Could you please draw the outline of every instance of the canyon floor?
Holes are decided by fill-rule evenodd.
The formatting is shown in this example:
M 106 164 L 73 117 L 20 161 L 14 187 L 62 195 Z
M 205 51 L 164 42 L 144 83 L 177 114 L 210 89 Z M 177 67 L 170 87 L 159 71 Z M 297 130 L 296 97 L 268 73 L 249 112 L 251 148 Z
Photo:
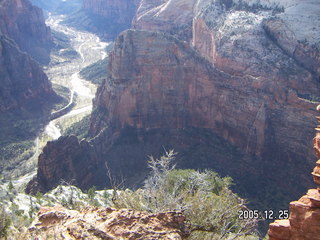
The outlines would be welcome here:
M 10 170 L 2 172 L 2 182 L 8 182 L 10 179 L 20 190 L 36 174 L 38 157 L 47 142 L 58 138 L 71 126 L 85 117 L 90 115 L 92 108 L 92 102 L 97 86 L 83 79 L 79 76 L 79 72 L 84 68 L 98 61 L 107 57 L 106 48 L 110 43 L 100 41 L 99 37 L 91 33 L 79 31 L 61 24 L 60 22 L 64 19 L 64 15 L 50 15 L 46 22 L 55 33 L 55 35 L 61 34 L 70 41 L 69 46 L 52 51 L 51 56 L 51 61 L 49 65 L 45 67 L 45 71 L 53 85 L 53 87 L 58 94 L 62 94 L 65 99 L 64 103 L 54 112 L 58 112 L 71 102 L 73 106 L 71 110 L 52 120 L 42 129 L 38 136 L 34 141 L 34 146 L 30 149 L 24 150 L 20 156 L 21 160 L 18 165 Z M 27 151 L 30 157 L 25 157 Z

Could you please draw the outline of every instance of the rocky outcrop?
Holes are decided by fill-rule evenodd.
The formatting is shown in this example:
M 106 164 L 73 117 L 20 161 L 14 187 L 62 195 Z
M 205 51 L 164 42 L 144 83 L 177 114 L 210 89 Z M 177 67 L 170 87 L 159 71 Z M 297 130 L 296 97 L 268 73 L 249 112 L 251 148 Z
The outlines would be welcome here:
M 23 108 L 33 104 L 37 103 L 36 109 L 42 108 L 41 106 L 46 104 L 50 98 L 56 96 L 52 89 L 47 77 L 37 63 L 26 54 L 21 52 L 16 44 L 10 39 L 3 35 L 0 35 L 0 84 L 0 113 L 10 110 L 19 108 Z
M 166 32 L 176 36 L 180 39 L 189 41 L 192 36 L 192 23 L 194 7 L 198 1 L 194 0 L 168 0 L 170 1 L 162 0 L 153 0 L 155 1 L 142 0 L 140 4 L 135 17 L 133 20 L 133 27 L 136 29 L 140 29 L 153 31 Z
M 28 0 L 0 0 L 0 30 L 2 33 L 15 41 L 21 50 L 26 52 L 36 60 L 41 63 L 45 64 L 49 63 L 50 59 L 50 48 L 52 44 L 52 39 L 50 29 L 45 24 L 43 14 L 41 9 L 32 5 Z
M 310 189 L 305 196 L 301 197 L 298 201 L 294 201 L 290 203 L 290 214 L 289 219 L 282 220 L 278 220 L 271 224 L 270 225 L 268 234 L 270 240 L 318 240 L 320 235 L 320 227 L 319 223 L 320 219 L 320 160 L 318 160 L 317 165 L 314 169 L 312 173 L 314 181 L 318 187 L 317 189 Z M 314 148 L 316 152 L 318 158 L 320 158 L 320 125 L 317 129 L 318 133 L 314 139 Z M 318 116 L 318 118 L 320 124 L 320 119 Z M 320 104 L 318 108 L 320 109 Z
M 310 149 L 310 140 L 313 135 L 312 129 L 314 125 L 315 103 L 297 97 L 297 90 L 291 88 L 294 82 L 305 91 L 318 92 L 319 88 L 309 73 L 280 51 L 274 53 L 281 60 L 275 74 L 278 78 L 267 78 L 250 76 L 235 76 L 222 72 L 202 57 L 186 43 L 166 34 L 135 30 L 129 30 L 121 33 L 110 56 L 109 77 L 99 88 L 95 98 L 90 130 L 91 139 L 88 144 L 92 146 L 91 150 L 81 152 L 97 156 L 93 159 L 89 156 L 79 163 L 76 156 L 61 153 L 58 157 L 48 157 L 44 155 L 40 160 L 37 178 L 40 185 L 46 182 L 56 184 L 73 172 L 75 166 L 79 166 L 82 171 L 101 179 L 107 179 L 106 162 L 114 177 L 125 179 L 127 184 L 132 186 L 142 181 L 147 171 L 146 166 L 147 155 L 160 155 L 163 150 L 173 148 L 180 153 L 177 161 L 178 167 L 203 169 L 211 168 L 223 175 L 231 175 L 241 190 L 246 191 L 252 202 L 260 193 L 263 197 L 271 191 L 283 195 L 285 199 L 298 194 L 312 182 L 304 176 L 312 164 L 313 153 Z M 283 174 L 283 169 L 287 169 L 298 178 L 283 182 L 279 177 Z M 45 166 L 51 163 L 56 170 L 54 175 L 47 176 Z M 50 144 L 57 153 L 62 145 L 68 145 L 59 140 Z M 99 173 L 93 168 L 84 169 L 85 164 L 97 163 Z M 276 199 L 267 203 L 271 207 L 279 204 Z M 62 169 L 62 162 L 68 163 Z M 299 79 L 306 84 L 299 84 Z M 82 185 L 81 177 L 80 182 L 75 184 Z M 94 182 L 90 180 L 87 185 Z M 267 43 L 272 45 L 272 40 Z M 108 184 L 108 179 L 103 183 Z
M 39 157 L 38 166 L 38 173 L 36 178 L 29 183 L 26 189 L 27 193 L 35 193 L 38 191 L 45 192 L 57 186 L 62 182 L 66 182 L 72 184 L 76 183 L 81 189 L 87 189 L 94 185 L 98 186 L 105 185 L 106 180 L 105 171 L 101 178 L 100 170 L 104 170 L 104 166 L 99 166 L 97 163 L 97 157 L 91 146 L 88 142 L 84 141 L 79 142 L 76 136 L 69 136 L 67 137 L 61 137 L 55 142 L 48 142 L 43 151 Z
M 109 79 L 98 89 L 95 101 L 97 111 L 93 114 L 90 133 L 95 137 L 106 125 L 115 132 L 128 126 L 138 129 L 185 129 L 191 127 L 208 129 L 240 149 L 242 156 L 238 166 L 230 166 L 223 159 L 218 165 L 212 157 L 210 167 L 225 166 L 231 176 L 252 185 L 248 179 L 253 178 L 273 172 L 274 176 L 269 174 L 268 181 L 275 182 L 288 191 L 298 193 L 301 186 L 277 182 L 277 174 L 281 174 L 279 169 L 289 168 L 303 179 L 311 164 L 313 155 L 310 149 L 308 139 L 312 137 L 311 127 L 314 123 L 314 104 L 299 98 L 296 91 L 306 92 L 310 91 L 315 93 L 320 90 L 317 84 L 307 71 L 297 65 L 283 53 L 274 51 L 279 60 L 275 75 L 272 80 L 261 77 L 248 76 L 236 77 L 220 72 L 203 59 L 186 44 L 161 34 L 138 31 L 128 31 L 120 35 L 110 56 Z M 245 169 L 241 167 L 244 161 L 255 167 Z M 304 129 L 302 134 L 295 126 L 310 126 Z M 272 75 L 272 62 L 267 69 Z M 287 90 L 295 85 L 300 87 L 293 90 Z M 304 155 L 297 152 L 299 148 L 304 150 Z M 241 173 L 236 173 L 236 167 L 241 168 Z M 258 156 L 254 161 L 252 155 Z M 309 161 L 305 165 L 306 156 Z
M 135 14 L 140 0 L 83 0 L 83 9 L 89 13 L 94 14 L 89 17 L 93 19 L 98 18 L 95 24 L 95 32 L 97 32 L 101 35 L 103 39 L 112 40 L 122 31 L 131 27 L 131 22 Z M 103 24 L 99 21 L 104 21 L 103 26 L 99 26 Z M 92 28 L 91 31 L 94 31 Z
M 64 239 L 106 239 L 110 240 L 115 239 L 177 239 L 184 239 L 189 234 L 186 230 L 186 224 L 185 219 L 180 212 L 169 212 L 153 214 L 124 209 L 117 210 L 110 208 L 97 208 L 89 207 L 80 211 L 68 210 L 62 207 L 47 207 L 40 209 L 37 220 L 29 230 L 29 235 L 33 238 L 40 238 L 48 236 L 59 236 Z

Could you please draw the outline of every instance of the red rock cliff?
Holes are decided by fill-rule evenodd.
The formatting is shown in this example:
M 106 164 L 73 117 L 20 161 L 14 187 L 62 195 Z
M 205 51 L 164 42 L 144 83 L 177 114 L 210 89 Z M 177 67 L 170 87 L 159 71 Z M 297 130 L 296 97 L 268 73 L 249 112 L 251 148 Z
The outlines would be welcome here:
M 312 72 L 283 51 L 267 34 L 263 26 L 264 16 L 272 14 L 269 10 L 263 14 L 243 9 L 232 9 L 227 5 L 221 5 L 223 1 L 209 1 L 217 5 L 207 6 L 207 1 L 203 1 L 203 5 L 196 5 L 199 10 L 194 21 L 193 42 L 197 52 L 187 43 L 167 34 L 136 30 L 125 31 L 118 37 L 110 57 L 109 75 L 105 83 L 100 86 L 95 97 L 90 131 L 92 148 L 96 155 L 102 177 L 106 161 L 115 173 L 121 175 L 132 184 L 144 177 L 147 155 L 160 153 L 163 148 L 173 148 L 185 156 L 178 160 L 179 166 L 185 168 L 212 168 L 225 175 L 231 175 L 242 188 L 250 191 L 250 198 L 275 192 L 280 194 L 282 199 L 298 195 L 312 183 L 305 175 L 313 163 L 313 153 L 310 147 L 314 123 L 315 103 L 311 101 L 313 97 L 319 97 L 319 83 Z M 184 1 L 142 1 L 138 12 L 145 11 L 140 7 L 145 6 L 146 11 L 167 4 L 178 4 Z M 297 178 L 282 182 L 283 169 L 286 169 Z M 269 207 L 275 207 L 277 199 L 268 199 Z M 45 180 L 44 168 L 38 169 L 38 175 Z M 156 13 L 160 14 L 173 9 L 163 8 Z M 52 160 L 42 157 L 43 165 Z M 59 180 L 52 176 L 52 184 L 56 184 Z M 59 146 L 61 139 L 50 147 Z M 157 19 L 155 14 L 150 21 Z
M 318 160 L 317 165 L 314 169 L 312 173 L 314 181 L 318 187 L 317 189 L 310 189 L 305 196 L 301 197 L 298 201 L 294 201 L 290 203 L 290 214 L 289 219 L 285 220 L 278 220 L 271 224 L 270 225 L 268 234 L 270 240 L 320 240 L 320 160 Z M 314 139 L 314 148 L 316 152 L 317 157 L 320 158 L 320 126 L 318 126 L 316 130 L 319 131 Z M 317 118 L 320 124 L 320 117 Z M 320 111 L 320 104 L 318 108 Z
M 93 148 L 88 142 L 84 141 L 79 142 L 75 136 L 70 136 L 66 137 L 62 137 L 57 141 L 48 143 L 39 157 L 37 177 L 28 184 L 26 191 L 31 193 L 35 193 L 38 191 L 45 192 L 55 187 L 59 184 L 58 179 L 75 184 L 83 189 L 88 189 L 91 185 L 99 186 L 103 186 L 107 180 L 105 175 L 99 174 L 99 169 L 104 170 L 103 163 L 98 164 L 97 157 Z
M 291 82 L 288 77 L 271 79 L 256 78 L 251 76 L 239 78 L 224 74 L 213 68 L 186 45 L 169 37 L 159 34 L 140 31 L 127 31 L 119 36 L 112 53 L 109 69 L 110 77 L 106 83 L 99 88 L 95 101 L 95 107 L 102 110 L 105 114 L 100 113 L 92 116 L 91 134 L 94 136 L 100 132 L 104 123 L 117 129 L 127 126 L 146 129 L 163 128 L 183 129 L 190 126 L 210 129 L 231 143 L 241 148 L 244 153 L 254 153 L 270 163 L 280 161 L 280 157 L 289 154 L 290 158 L 301 167 L 299 171 L 306 171 L 304 164 L 305 154 L 300 154 L 296 149 L 306 149 L 304 153 L 308 155 L 309 167 L 312 157 L 312 153 L 308 148 L 309 144 L 307 137 L 311 138 L 313 131 L 305 130 L 303 134 L 294 127 L 304 125 L 313 126 L 314 122 L 313 118 L 314 112 L 312 103 L 298 98 L 295 91 L 289 90 Z M 289 59 L 278 63 L 281 71 L 289 72 L 294 66 L 297 70 L 289 76 L 297 80 L 305 77 L 298 72 L 309 74 Z M 278 58 L 285 58 L 284 54 L 280 52 Z M 290 166 L 290 162 L 281 161 L 285 165 Z M 315 86 L 310 79 L 310 86 Z M 298 175 L 303 178 L 302 174 Z
M 47 77 L 37 63 L 26 54 L 21 52 L 16 44 L 12 40 L 7 38 L 6 36 L 0 35 L 0 76 L 1 74 L 0 83 L 0 112 L 4 112 L 10 110 L 27 106 L 31 102 L 38 101 L 38 108 L 43 104 L 47 103 L 48 99 L 55 95 L 51 87 L 51 83 L 49 82 Z
M 43 64 L 47 64 L 50 60 L 50 47 L 52 43 L 51 34 L 50 30 L 45 24 L 43 14 L 41 9 L 32 5 L 28 0 L 0 0 L 0 32 L 5 35 L 14 40 L 22 51 L 26 51 L 30 55 L 36 60 Z
M 90 134 L 94 138 L 91 143 L 98 160 L 92 160 L 100 166 L 101 172 L 104 167 L 104 161 L 108 161 L 129 179 L 134 176 L 141 176 L 138 171 L 145 168 L 145 155 L 158 151 L 155 147 L 170 142 L 172 147 L 179 145 L 182 151 L 192 144 L 178 134 L 170 136 L 171 132 L 154 137 L 158 142 L 138 133 L 138 139 L 129 144 L 124 141 L 117 140 L 124 128 L 130 127 L 151 132 L 166 129 L 177 131 L 194 128 L 203 129 L 217 135 L 221 141 L 227 141 L 223 146 L 231 145 L 237 148 L 239 152 L 237 156 L 229 149 L 220 150 L 202 163 L 189 163 L 181 166 L 195 167 L 203 164 L 204 167 L 218 168 L 226 174 L 230 175 L 250 189 L 252 184 L 259 184 L 260 175 L 268 176 L 268 184 L 273 183 L 283 191 L 298 194 L 309 181 L 305 179 L 305 174 L 311 164 L 313 154 L 310 148 L 308 139 L 312 138 L 312 127 L 314 123 L 314 104 L 298 98 L 294 90 L 288 90 L 290 83 L 287 78 L 268 79 L 249 77 L 235 77 L 221 72 L 213 67 L 210 63 L 199 56 L 189 45 L 169 36 L 157 33 L 129 30 L 119 36 L 110 57 L 109 78 L 98 90 L 94 104 L 95 110 L 92 116 Z M 68 173 L 59 168 L 63 165 L 52 162 L 68 158 L 47 158 L 43 156 L 40 160 L 38 172 L 39 181 L 55 184 Z M 278 180 L 283 168 L 287 168 L 300 179 L 295 183 Z M 289 65 L 289 60 L 278 63 L 281 69 L 288 72 L 293 66 L 297 69 L 296 73 L 307 73 L 297 65 Z M 56 165 L 56 171 L 49 177 L 46 171 L 54 167 L 43 168 L 51 162 Z M 199 146 L 208 140 L 194 136 L 190 138 L 197 139 Z M 79 166 L 74 155 L 67 161 Z M 123 149 L 126 144 L 128 151 L 114 150 L 118 147 Z M 52 144 L 52 148 L 61 144 L 61 140 Z M 261 183 L 261 193 L 267 183 Z M 139 150 L 132 149 L 142 149 L 140 155 L 135 155 Z M 88 170 L 88 175 L 92 175 L 95 171 Z M 207 149 L 215 149 L 216 143 Z M 306 125 L 310 128 L 297 128 Z M 106 126 L 109 132 L 104 134 Z M 89 186 L 90 180 L 84 185 Z M 75 167 L 70 167 L 70 172 Z M 87 162 L 91 162 L 89 156 Z M 235 157 L 240 161 L 234 161 Z

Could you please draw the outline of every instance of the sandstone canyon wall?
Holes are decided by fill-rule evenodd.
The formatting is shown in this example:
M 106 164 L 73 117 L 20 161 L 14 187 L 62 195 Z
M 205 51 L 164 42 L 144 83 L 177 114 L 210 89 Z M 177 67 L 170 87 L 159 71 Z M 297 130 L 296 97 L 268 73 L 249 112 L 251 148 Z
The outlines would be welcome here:
M 27 0 L 0 0 L 0 30 L 2 33 L 15 41 L 21 50 L 26 52 L 36 60 L 43 64 L 48 64 L 50 60 L 50 48 L 52 44 L 52 39 L 50 30 L 45 24 L 42 10 L 39 8 L 34 6 Z
M 283 36 L 277 35 L 276 29 L 272 24 L 275 14 L 283 22 L 290 18 L 286 15 L 286 9 L 274 7 L 239 5 L 232 1 L 199 1 L 195 4 L 178 0 L 169 1 L 141 1 L 137 14 L 134 19 L 134 26 L 140 30 L 127 30 L 118 37 L 110 57 L 109 74 L 106 80 L 97 90 L 91 121 L 90 133 L 91 139 L 82 143 L 91 148 L 81 146 L 78 141 L 69 142 L 62 138 L 50 144 L 39 159 L 39 167 L 37 177 L 28 187 L 28 191 L 46 191 L 57 185 L 60 179 L 71 181 L 75 178 L 75 183 L 83 188 L 87 188 L 94 184 L 108 185 L 107 168 L 111 170 L 116 177 L 126 179 L 129 186 L 142 181 L 147 171 L 146 166 L 147 155 L 160 155 L 163 149 L 173 148 L 180 153 L 177 160 L 178 167 L 187 168 L 211 168 L 223 175 L 229 175 L 234 178 L 239 192 L 245 193 L 250 200 L 266 208 L 279 206 L 279 198 L 283 202 L 300 194 L 307 187 L 311 186 L 311 181 L 306 177 L 313 164 L 313 153 L 310 147 L 313 134 L 312 128 L 315 124 L 315 99 L 319 99 L 319 85 L 317 65 L 312 62 L 318 59 L 319 51 L 310 45 L 315 46 L 317 39 L 313 37 L 306 43 L 308 51 L 313 54 L 291 54 L 283 47 L 290 48 L 289 44 L 281 44 Z M 183 18 L 187 21 L 185 26 L 193 32 L 191 37 L 184 34 L 172 34 L 175 24 L 179 25 Z M 58 152 L 61 144 L 79 149 L 79 154 L 70 157 L 69 153 Z M 84 167 L 90 165 L 81 177 L 71 177 L 66 173 L 74 172 L 80 165 Z M 288 169 L 286 173 L 297 177 L 283 182 L 283 169 Z M 317 16 L 311 15 L 312 21 L 318 29 Z M 66 161 L 67 170 L 61 170 L 61 162 Z M 175 11 L 167 6 L 180 6 L 179 11 Z M 169 25 L 170 19 L 177 19 L 177 23 Z M 290 41 L 295 46 L 299 39 Z M 82 159 L 81 155 L 88 156 L 86 160 Z M 190 21 L 189 16 L 193 16 L 193 22 Z
M 30 103 L 34 103 L 38 104 L 38 108 L 46 103 L 50 97 L 55 96 L 47 77 L 38 64 L 30 57 L 25 53 L 21 52 L 15 42 L 4 35 L 0 35 L 0 84 L 1 82 L 0 91 L 0 112 L 5 112 L 9 110 L 26 107 Z
M 103 39 L 112 40 L 122 31 L 131 27 L 131 22 L 136 12 L 137 7 L 140 0 L 83 0 L 83 9 L 91 14 L 91 18 L 96 18 L 94 29 L 90 29 L 90 30 L 98 33 Z
M 129 31 L 119 37 L 112 54 L 109 69 L 110 77 L 98 91 L 96 97 L 95 105 L 98 110 L 92 115 L 91 134 L 95 137 L 106 125 L 116 132 L 129 126 L 139 129 L 175 129 L 181 130 L 193 127 L 209 130 L 236 147 L 241 153 L 233 158 L 239 158 L 239 162 L 230 163 L 226 156 L 214 155 L 209 157 L 211 161 L 205 160 L 204 167 L 210 167 L 221 170 L 226 169 L 223 174 L 229 174 L 239 181 L 245 182 L 248 188 L 253 187 L 252 182 L 263 185 L 263 180 L 258 176 L 268 176 L 267 179 L 292 193 L 298 193 L 302 186 L 277 181 L 278 176 L 282 174 L 282 169 L 287 168 L 304 179 L 303 173 L 309 170 L 312 160 L 312 152 L 308 149 L 312 135 L 312 129 L 314 110 L 314 104 L 299 98 L 293 87 L 297 90 L 304 92 L 313 92 L 317 94 L 319 87 L 310 74 L 281 52 L 270 49 L 274 61 L 279 64 L 279 68 L 273 69 L 271 65 L 266 68 L 270 75 L 268 79 L 258 78 L 249 75 L 238 77 L 220 72 L 203 59 L 186 44 L 165 37 L 160 34 L 149 34 L 137 31 Z M 183 138 L 178 134 L 177 140 L 172 142 L 171 146 L 179 146 Z M 197 164 L 181 164 L 182 167 L 197 167 Z M 296 148 L 303 149 L 304 154 L 297 153 Z M 295 127 L 308 125 L 301 130 Z M 305 153 L 309 162 L 305 165 Z M 183 151 L 183 146 L 177 147 L 179 151 Z M 185 142 L 185 148 L 191 143 Z M 273 70 L 276 77 L 272 78 Z M 160 140 L 163 144 L 168 141 Z M 203 164 L 198 161 L 199 167 Z M 147 140 L 141 140 L 146 144 Z M 271 41 L 267 42 L 272 46 Z M 238 173 L 236 169 L 241 169 Z

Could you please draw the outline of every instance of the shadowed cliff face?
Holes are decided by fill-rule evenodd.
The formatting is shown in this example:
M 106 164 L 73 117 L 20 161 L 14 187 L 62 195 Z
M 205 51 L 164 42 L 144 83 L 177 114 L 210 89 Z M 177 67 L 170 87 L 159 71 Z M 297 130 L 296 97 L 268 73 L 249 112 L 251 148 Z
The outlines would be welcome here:
M 26 52 L 36 60 L 43 64 L 48 64 L 50 60 L 50 48 L 52 44 L 52 41 L 50 29 L 45 25 L 43 14 L 41 9 L 32 5 L 28 0 L 0 0 L 0 30 L 2 33 L 15 41 L 21 50 Z
M 110 0 L 105 1 L 101 0 L 84 0 L 83 3 L 83 8 L 91 11 L 94 13 L 105 17 L 112 18 L 119 23 L 124 24 L 130 23 L 133 16 L 134 16 L 135 12 L 129 10 L 134 10 L 134 6 L 137 5 L 137 1 L 132 1 L 122 0 L 118 1 Z
M 280 197 L 272 198 L 272 194 L 282 194 L 282 200 L 297 194 L 312 182 L 304 174 L 310 171 L 312 160 L 311 142 L 315 121 L 313 117 L 315 113 L 314 104 L 298 98 L 296 92 L 288 89 L 291 83 L 287 77 L 266 79 L 249 76 L 234 76 L 224 73 L 213 67 L 211 63 L 200 56 L 187 44 L 165 34 L 133 30 L 129 30 L 119 35 L 110 58 L 109 77 L 98 89 L 94 103 L 95 110 L 92 115 L 90 131 L 92 139 L 89 143 L 93 148 L 80 148 L 78 156 L 86 153 L 88 157 L 83 163 L 83 168 L 93 161 L 100 170 L 88 169 L 83 176 L 89 176 L 94 175 L 95 179 L 102 179 L 107 183 L 108 179 L 106 175 L 105 162 L 116 177 L 123 177 L 128 185 L 139 183 L 146 175 L 146 155 L 159 155 L 165 149 L 173 148 L 180 153 L 177 163 L 181 168 L 211 168 L 225 175 L 231 175 L 235 180 L 239 189 L 251 198 L 270 196 L 261 205 L 274 207 Z M 61 144 L 68 145 L 62 138 L 50 145 L 51 155 L 40 157 L 36 183 L 40 185 L 44 182 L 50 182 L 49 186 L 42 188 L 43 192 L 58 184 L 58 179 L 73 180 L 69 176 L 75 167 L 63 168 L 69 174 L 63 174 L 59 164 L 54 163 L 57 159 L 54 153 L 59 153 Z M 297 72 L 308 73 L 289 59 L 281 63 L 284 69 L 289 62 Z M 281 177 L 285 168 L 297 178 L 283 182 Z M 87 189 L 93 182 L 89 177 L 82 177 L 78 184 Z M 60 159 L 77 165 L 77 157 L 64 155 L 62 150 Z M 95 160 L 91 159 L 90 155 L 97 156 Z M 285 54 L 277 53 L 284 59 Z M 56 168 L 46 166 L 54 164 Z
M 259 177 L 264 176 L 266 181 L 270 181 L 292 193 L 298 193 L 301 185 L 311 183 L 308 179 L 302 183 L 284 182 L 278 179 L 283 168 L 288 168 L 301 178 L 305 179 L 304 173 L 309 170 L 312 163 L 312 152 L 310 148 L 312 136 L 312 125 L 314 125 L 314 104 L 298 98 L 294 90 L 290 90 L 290 75 L 267 80 L 253 77 L 234 77 L 230 75 L 221 73 L 200 57 L 188 46 L 174 39 L 161 34 L 149 33 L 141 31 L 127 31 L 119 36 L 112 53 L 109 69 L 110 77 L 98 90 L 95 101 L 96 112 L 92 115 L 91 130 L 92 137 L 96 135 L 106 126 L 116 132 L 128 125 L 137 129 L 184 129 L 192 127 L 205 129 L 212 132 L 239 149 L 241 153 L 241 160 L 232 162 L 235 167 L 230 167 L 228 162 L 221 160 L 218 165 L 227 166 L 225 173 L 249 183 L 249 179 L 258 181 Z M 281 68 L 285 71 L 288 65 L 298 72 L 309 74 L 288 58 L 287 62 L 283 61 Z M 248 165 L 253 167 L 244 168 L 244 161 L 249 161 Z M 314 92 L 317 88 L 317 84 L 311 84 Z M 280 60 L 286 56 L 280 52 Z M 303 74 L 295 76 L 303 78 Z M 297 126 L 305 126 L 298 130 Z M 216 163 L 209 166 L 215 168 Z M 159 145 L 165 143 L 159 140 Z
M 102 186 L 106 184 L 106 177 L 105 170 L 102 175 L 99 169 L 105 169 L 100 160 L 100 165 L 98 165 L 97 157 L 93 148 L 92 145 L 85 141 L 79 142 L 75 136 L 71 136 L 69 137 L 60 137 L 57 142 L 49 142 L 43 150 L 43 152 L 39 157 L 39 162 L 38 166 L 40 170 L 38 171 L 37 178 L 38 180 L 33 182 L 32 188 L 28 186 L 27 191 L 31 191 L 36 188 L 38 191 L 45 192 L 49 189 L 51 189 L 59 184 L 63 181 L 68 182 L 72 184 L 76 184 L 83 189 L 86 189 L 90 187 L 89 183 L 96 186 Z M 58 178 L 60 182 L 56 182 Z
M 101 35 L 103 39 L 113 39 L 122 31 L 131 27 L 131 22 L 136 12 L 137 7 L 140 0 L 83 0 L 83 9 L 87 11 L 90 14 L 94 14 L 90 17 L 97 20 L 94 27 L 90 31 L 96 32 Z
M 288 219 L 282 220 L 276 220 L 274 223 L 270 224 L 268 234 L 270 240 L 302 240 L 306 239 L 315 240 L 319 239 L 320 231 L 319 221 L 320 217 L 320 160 L 318 160 L 312 174 L 314 182 L 317 186 L 317 189 L 309 189 L 306 195 L 302 196 L 298 201 L 294 201 L 290 203 L 290 215 Z M 320 127 L 318 124 L 317 129 L 316 127 L 317 133 L 313 141 L 314 145 L 314 149 L 318 158 L 320 158 Z M 317 117 L 319 125 L 320 122 L 320 117 Z M 316 108 L 320 111 L 320 105 Z
M 21 108 L 26 107 L 30 104 L 37 102 L 39 108 L 46 103 L 47 103 L 49 98 L 55 96 L 47 77 L 37 63 L 26 54 L 21 52 L 16 44 L 5 36 L 0 35 L 0 102 L 0 112 L 3 112 L 17 108 Z

